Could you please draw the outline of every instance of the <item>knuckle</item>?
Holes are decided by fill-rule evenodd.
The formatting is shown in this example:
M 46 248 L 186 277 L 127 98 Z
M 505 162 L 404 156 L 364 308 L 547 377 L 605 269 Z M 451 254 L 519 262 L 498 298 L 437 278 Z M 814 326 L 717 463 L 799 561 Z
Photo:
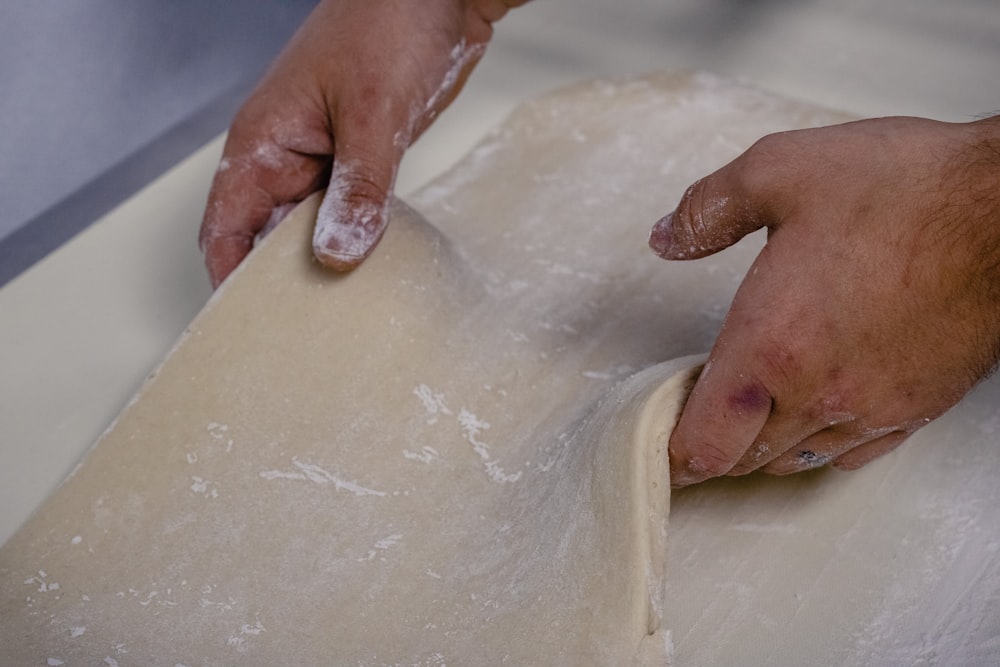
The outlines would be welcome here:
M 386 191 L 380 182 L 369 174 L 365 173 L 354 173 L 346 178 L 346 185 L 345 200 L 351 203 L 357 203 L 365 201 L 380 201 L 386 199 Z
M 726 395 L 726 405 L 736 416 L 743 418 L 764 412 L 770 412 L 772 405 L 772 394 L 763 382 L 755 381 L 749 381 L 737 387 Z
M 758 440 L 744 455 L 740 460 L 737 467 L 748 472 L 764 465 L 774 457 L 770 443 Z
M 805 410 L 805 417 L 811 423 L 825 427 L 843 427 L 857 422 L 857 415 L 854 406 L 854 400 L 858 393 L 833 385 L 826 388 Z
M 777 388 L 786 388 L 799 384 L 805 369 L 805 364 L 803 360 L 804 353 L 791 341 L 795 336 L 786 336 L 786 340 L 771 342 L 762 346 L 757 355 L 757 359 L 760 367 L 760 375 L 765 385 Z
M 739 457 L 735 456 L 730 452 L 711 443 L 702 443 L 694 452 L 688 462 L 687 467 L 694 473 L 706 477 L 714 477 L 723 475 L 730 471 L 737 462 Z
M 687 240 L 693 235 L 695 226 L 700 219 L 700 203 L 704 198 L 705 183 L 709 176 L 696 181 L 687 187 L 681 198 L 672 221 L 672 228 L 675 238 L 682 240 Z
M 382 202 L 388 198 L 387 188 L 376 175 L 379 170 L 373 165 L 360 160 L 353 160 L 335 168 L 331 178 L 330 187 L 334 192 L 338 199 L 349 205 L 357 205 L 374 202 Z
M 789 148 L 794 144 L 795 131 L 787 131 L 769 134 L 760 138 L 745 152 L 739 158 L 745 177 L 750 178 L 761 173 L 767 174 L 783 168 L 787 164 Z
M 734 161 L 734 181 L 742 194 L 748 198 L 755 199 L 765 198 L 774 188 L 776 184 L 785 183 L 792 174 L 788 168 L 789 158 L 789 147 L 792 143 L 792 132 L 783 132 L 766 135 L 759 139 L 746 151 Z

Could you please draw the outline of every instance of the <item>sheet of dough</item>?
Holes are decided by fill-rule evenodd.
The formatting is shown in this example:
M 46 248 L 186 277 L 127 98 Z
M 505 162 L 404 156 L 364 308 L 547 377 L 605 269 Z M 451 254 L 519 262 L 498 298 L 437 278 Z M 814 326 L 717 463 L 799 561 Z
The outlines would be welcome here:
M 657 390 L 679 366 L 659 362 L 707 349 L 759 239 L 695 264 L 660 263 L 644 246 L 650 223 L 671 208 L 688 182 L 723 163 L 765 132 L 842 120 L 841 116 L 708 76 L 656 75 L 636 80 L 585 84 L 526 105 L 450 173 L 422 191 L 410 203 L 434 225 L 400 204 L 378 254 L 349 277 L 333 277 L 308 262 L 309 209 L 279 228 L 193 322 L 190 331 L 69 480 L 0 552 L 0 648 L 15 664 L 419 664 L 663 664 L 673 652 L 678 664 L 866 664 L 963 663 L 998 655 L 998 564 L 996 384 L 990 382 L 897 454 L 858 473 L 722 481 L 675 494 L 666 542 L 666 474 L 661 445 L 669 429 L 669 389 Z

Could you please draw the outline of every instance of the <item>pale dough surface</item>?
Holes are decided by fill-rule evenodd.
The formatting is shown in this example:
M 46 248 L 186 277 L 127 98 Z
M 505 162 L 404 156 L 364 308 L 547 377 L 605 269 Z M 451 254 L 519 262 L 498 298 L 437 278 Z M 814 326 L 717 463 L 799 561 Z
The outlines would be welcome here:
M 644 246 L 649 225 L 673 206 L 686 184 L 725 162 L 766 132 L 843 120 L 842 116 L 706 76 L 654 76 L 628 81 L 589 83 L 523 107 L 455 169 L 419 193 L 408 207 L 396 205 L 389 233 L 373 258 L 350 276 L 334 277 L 308 261 L 312 201 L 272 234 L 191 325 L 190 331 L 70 479 L 0 552 L 0 648 L 17 664 L 334 664 L 338 665 L 595 664 L 696 664 L 854 664 L 906 664 L 997 655 L 998 582 L 996 384 L 987 384 L 892 458 L 857 473 L 723 481 L 676 494 L 666 541 L 667 473 L 663 448 L 691 361 L 659 363 L 708 349 L 734 290 L 761 243 L 751 240 L 715 258 L 688 264 L 661 263 Z

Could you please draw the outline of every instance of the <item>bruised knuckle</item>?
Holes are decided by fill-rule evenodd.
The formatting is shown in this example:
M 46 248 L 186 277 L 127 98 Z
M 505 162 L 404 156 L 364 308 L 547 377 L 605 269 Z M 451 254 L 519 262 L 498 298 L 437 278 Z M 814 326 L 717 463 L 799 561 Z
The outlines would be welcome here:
M 741 417 L 770 410 L 772 401 L 771 393 L 762 382 L 751 380 L 729 391 L 726 395 L 726 403 L 727 407 Z

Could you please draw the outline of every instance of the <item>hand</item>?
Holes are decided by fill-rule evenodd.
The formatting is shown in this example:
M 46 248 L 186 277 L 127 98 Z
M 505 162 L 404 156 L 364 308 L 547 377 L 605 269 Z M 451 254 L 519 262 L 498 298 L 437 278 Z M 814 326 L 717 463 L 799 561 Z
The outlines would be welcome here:
M 402 154 L 454 98 L 482 54 L 492 33 L 492 24 L 510 8 L 527 0 L 424 0 L 416 3 L 385 0 L 323 0 L 285 49 L 234 119 L 208 201 L 199 239 L 213 286 L 218 286 L 251 250 L 255 238 L 268 224 L 274 224 L 298 202 L 328 184 L 317 221 L 313 243 L 315 255 L 323 263 L 337 270 L 348 270 L 359 264 L 373 249 L 385 231 L 389 198 Z
M 740 475 L 756 470 L 783 475 L 830 463 L 838 469 L 854 469 L 895 448 L 909 435 L 950 408 L 997 364 L 1000 344 L 1000 121 L 991 119 L 965 124 L 949 124 L 914 118 L 886 118 L 767 136 L 730 164 L 688 188 L 675 212 L 656 224 L 649 240 L 653 250 L 666 259 L 694 259 L 715 253 L 760 227 L 768 227 L 768 240 L 739 288 L 703 373 L 695 387 L 670 442 L 672 484 L 682 486 L 720 475 Z

